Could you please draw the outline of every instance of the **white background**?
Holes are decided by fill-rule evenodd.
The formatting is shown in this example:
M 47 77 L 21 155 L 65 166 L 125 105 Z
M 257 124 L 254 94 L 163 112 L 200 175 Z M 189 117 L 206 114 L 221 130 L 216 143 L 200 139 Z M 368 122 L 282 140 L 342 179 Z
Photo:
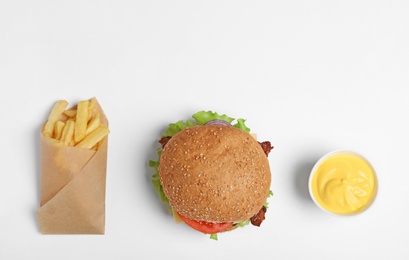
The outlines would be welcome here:
M 10 1 L 0 0 L 0 155 L 1 161 L 0 184 L 0 259 L 298 259 L 409 259 L 408 163 L 409 131 L 409 1 L 317 1 Z M 275 194 L 261 228 L 251 226 L 219 235 L 219 241 L 215 241 L 182 225 L 175 224 L 160 203 L 150 184 L 151 169 L 147 166 L 147 160 L 156 158 L 157 140 L 169 123 L 187 119 L 198 110 L 213 110 L 236 118 L 242 116 L 261 141 L 270 140 L 275 147 L 269 156 L 273 176 L 272 189 Z M 57 99 L 65 99 L 72 103 L 97 96 L 110 121 L 106 208 L 106 235 L 40 235 L 35 212 L 39 204 L 39 128 Z M 327 152 L 341 147 L 361 152 L 374 164 L 379 180 L 379 192 L 375 204 L 366 212 L 356 217 L 345 218 L 335 217 L 319 210 L 309 198 L 307 183 L 309 172 L 316 160 Z

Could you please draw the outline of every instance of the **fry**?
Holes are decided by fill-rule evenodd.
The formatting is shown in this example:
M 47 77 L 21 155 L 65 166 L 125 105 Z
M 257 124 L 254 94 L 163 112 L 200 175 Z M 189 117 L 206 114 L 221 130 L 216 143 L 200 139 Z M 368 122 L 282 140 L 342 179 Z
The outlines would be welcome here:
M 58 140 L 60 140 L 62 136 L 62 132 L 64 128 L 65 124 L 65 123 L 61 121 L 57 121 L 55 124 L 54 134 L 54 138 Z
M 64 111 L 66 108 L 68 104 L 68 102 L 64 100 L 60 100 L 56 102 L 52 109 L 48 119 L 43 129 L 43 133 L 44 135 L 53 136 L 54 128 L 55 123 L 58 121 L 61 115 Z
M 96 100 L 94 97 L 93 100 L 92 98 L 89 102 L 88 109 L 88 117 L 87 121 L 89 122 L 92 119 L 95 106 Z
M 95 115 L 88 124 L 86 131 L 85 135 L 86 134 L 87 135 L 89 134 L 97 128 L 100 124 L 100 118 L 99 113 L 96 113 Z
M 70 110 L 65 110 L 64 113 L 67 117 L 74 118 L 76 116 L 77 110 L 75 109 L 68 109 Z
M 61 140 L 64 145 L 69 145 L 73 137 L 74 133 L 75 124 L 73 120 L 68 120 L 65 125 L 64 130 L 63 129 Z
M 77 108 L 76 121 L 74 135 L 74 139 L 75 143 L 77 143 L 81 141 L 85 136 L 86 128 L 87 128 L 88 116 L 88 109 L 89 101 L 87 100 L 83 100 L 78 103 Z
M 109 130 L 108 128 L 102 125 L 100 125 L 100 126 L 88 135 L 79 143 L 75 146 L 78 147 L 90 149 L 93 147 L 100 141 L 108 135 L 110 131 Z

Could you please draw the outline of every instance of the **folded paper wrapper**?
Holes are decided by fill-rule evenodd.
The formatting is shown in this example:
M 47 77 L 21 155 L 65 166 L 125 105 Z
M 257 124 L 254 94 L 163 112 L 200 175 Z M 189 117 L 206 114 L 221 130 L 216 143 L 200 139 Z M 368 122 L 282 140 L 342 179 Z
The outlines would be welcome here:
M 102 144 L 99 146 L 97 151 L 82 148 L 62 146 L 51 142 L 41 134 L 40 147 L 40 207 L 38 210 L 38 221 L 41 234 L 105 234 L 105 202 L 106 180 L 107 156 L 108 138 L 106 137 Z M 100 113 L 100 122 L 108 128 L 108 121 L 103 111 L 97 101 L 94 110 Z

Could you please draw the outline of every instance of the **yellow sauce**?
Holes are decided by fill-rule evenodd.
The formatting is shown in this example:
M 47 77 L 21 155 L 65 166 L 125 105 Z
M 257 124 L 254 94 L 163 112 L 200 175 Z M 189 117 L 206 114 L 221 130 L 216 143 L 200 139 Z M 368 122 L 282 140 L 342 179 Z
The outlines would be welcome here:
M 317 203 L 323 208 L 333 213 L 344 215 L 348 215 L 360 212 L 366 208 L 373 201 L 377 188 L 377 184 L 374 170 L 366 160 L 354 154 L 344 153 L 332 155 L 322 161 L 313 173 L 310 185 L 312 195 Z

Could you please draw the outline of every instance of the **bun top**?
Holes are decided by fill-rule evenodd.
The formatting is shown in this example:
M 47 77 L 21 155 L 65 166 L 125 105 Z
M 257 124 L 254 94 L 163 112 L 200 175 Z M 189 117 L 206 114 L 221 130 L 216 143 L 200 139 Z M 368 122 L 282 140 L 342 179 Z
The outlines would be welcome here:
M 259 212 L 268 196 L 271 180 L 271 174 L 268 159 L 260 145 L 251 135 L 244 131 L 231 126 L 211 125 L 188 127 L 172 137 L 164 147 L 160 159 L 159 170 L 160 180 L 165 194 L 174 210 L 187 218 L 199 221 L 218 222 L 239 222 L 246 221 Z

